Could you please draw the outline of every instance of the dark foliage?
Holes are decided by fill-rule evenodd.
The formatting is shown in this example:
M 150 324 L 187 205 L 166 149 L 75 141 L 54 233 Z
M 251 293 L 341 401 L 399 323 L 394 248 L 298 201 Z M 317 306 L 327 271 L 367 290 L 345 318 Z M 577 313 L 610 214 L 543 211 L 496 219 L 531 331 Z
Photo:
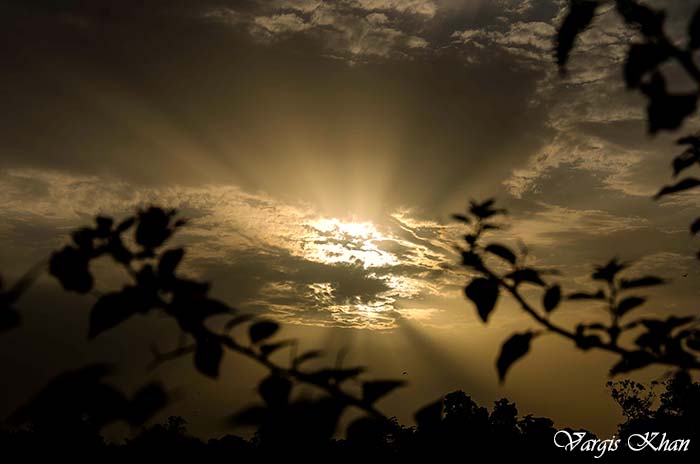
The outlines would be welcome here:
M 525 265 L 525 258 L 502 244 L 484 243 L 482 236 L 501 227 L 492 220 L 504 212 L 494 208 L 494 199 L 481 203 L 472 201 L 466 214 L 454 214 L 454 218 L 472 229 L 465 236 L 466 247 L 462 249 L 463 265 L 475 274 L 465 288 L 466 295 L 475 305 L 480 319 L 485 323 L 494 310 L 501 291 L 509 294 L 526 314 L 546 331 L 570 339 L 579 350 L 600 349 L 619 355 L 619 360 L 610 370 L 611 375 L 625 373 L 654 364 L 662 364 L 683 370 L 700 369 L 699 331 L 696 317 L 669 317 L 665 319 L 630 318 L 646 301 L 646 296 L 630 294 L 629 291 L 666 283 L 661 278 L 654 276 L 627 277 L 622 275 L 628 266 L 615 259 L 594 269 L 591 278 L 598 288 L 592 292 L 575 292 L 563 297 L 561 284 L 544 280 L 547 270 Z M 629 89 L 639 89 L 648 100 L 647 115 L 649 132 L 653 134 L 661 130 L 674 130 L 680 127 L 684 120 L 695 112 L 700 91 L 689 94 L 668 94 L 661 65 L 670 60 L 676 61 L 690 78 L 700 86 L 700 70 L 694 60 L 693 52 L 700 45 L 700 7 L 689 21 L 688 38 L 684 46 L 677 46 L 664 32 L 665 12 L 650 7 L 636 0 L 569 0 L 569 8 L 555 39 L 555 53 L 560 70 L 564 72 L 577 37 L 593 22 L 598 7 L 605 3 L 613 3 L 626 26 L 638 32 L 644 40 L 630 45 L 622 74 Z M 554 323 L 550 316 L 561 304 L 563 299 L 600 303 L 610 322 L 580 323 L 573 330 Z M 504 343 L 496 365 L 501 382 L 512 364 L 529 352 L 533 331 L 514 335 Z M 677 143 L 687 148 L 672 161 L 673 177 L 700 163 L 700 134 L 679 138 Z M 656 195 L 656 200 L 700 186 L 700 178 L 686 177 L 661 189 Z M 543 288 L 541 306 L 528 301 L 520 288 L 523 283 Z M 689 226 L 693 236 L 700 231 L 700 217 Z M 497 256 L 502 262 L 490 264 L 490 256 Z M 504 260 L 508 271 L 500 272 Z M 624 344 L 620 341 L 622 337 L 632 340 Z
M 551 271 L 527 265 L 524 257 L 502 245 L 498 246 L 499 253 L 493 253 L 493 245 L 485 242 L 485 236 L 493 230 L 498 230 L 494 221 L 505 212 L 492 209 L 495 202 L 489 200 L 474 208 L 474 201 L 467 215 L 470 230 L 465 237 L 466 247 L 462 251 L 463 265 L 476 275 L 465 287 L 465 292 L 476 308 L 479 318 L 486 323 L 502 292 L 510 295 L 527 315 L 547 332 L 554 333 L 569 339 L 580 349 L 601 349 L 618 355 L 620 359 L 610 370 L 611 376 L 642 368 L 652 364 L 661 364 L 682 369 L 700 369 L 700 361 L 697 341 L 700 336 L 696 318 L 671 316 L 663 319 L 632 318 L 636 310 L 646 302 L 646 297 L 631 293 L 645 288 L 664 284 L 664 280 L 655 276 L 628 277 L 624 275 L 628 265 L 615 259 L 594 268 L 591 274 L 591 281 L 598 288 L 592 292 L 576 292 L 565 295 L 561 283 L 549 283 L 547 276 Z M 555 323 L 553 319 L 563 300 L 596 302 L 610 322 L 580 323 L 572 330 Z M 541 332 L 528 331 L 515 334 L 504 342 L 496 364 L 499 377 L 502 382 L 511 365 L 529 352 L 532 339 Z M 541 304 L 530 302 L 523 292 L 523 285 L 541 289 Z M 633 339 L 626 344 L 620 343 L 623 335 Z
M 598 7 L 606 3 L 614 3 L 616 10 L 628 27 L 641 35 L 641 41 L 630 44 L 623 70 L 623 76 L 628 88 L 638 90 L 648 99 L 647 112 L 649 133 L 654 134 L 662 130 L 674 130 L 680 127 L 684 120 L 696 111 L 698 92 L 686 94 L 672 94 L 667 91 L 665 77 L 660 67 L 666 62 L 673 60 L 683 69 L 689 78 L 700 84 L 700 70 L 694 60 L 693 52 L 700 42 L 698 28 L 700 13 L 699 8 L 689 22 L 688 37 L 684 45 L 678 45 L 665 34 L 664 27 L 666 16 L 664 11 L 652 8 L 636 0 L 613 0 L 609 2 L 598 0 L 569 0 L 568 12 L 558 30 L 555 42 L 555 53 L 557 62 L 563 73 L 575 44 L 577 36 L 593 23 L 595 13 Z
M 666 15 L 664 10 L 653 8 L 637 0 L 612 0 L 608 2 L 600 0 L 569 0 L 569 8 L 555 39 L 555 53 L 560 70 L 564 72 L 577 36 L 593 22 L 596 9 L 604 3 L 613 3 L 626 26 L 640 34 L 641 40 L 630 45 L 623 69 L 623 77 L 629 89 L 637 89 L 647 100 L 647 112 L 648 132 L 653 135 L 662 130 L 672 131 L 680 128 L 684 121 L 696 113 L 698 100 L 700 96 L 700 68 L 696 62 L 697 56 L 695 52 L 700 46 L 700 6 L 689 20 L 687 39 L 681 44 L 671 39 L 664 30 Z M 687 148 L 673 159 L 672 165 L 674 178 L 681 172 L 700 163 L 700 135 L 688 135 L 678 139 L 677 143 Z M 662 66 L 669 61 L 675 62 L 690 80 L 695 82 L 698 88 L 695 92 L 684 94 L 672 94 L 668 92 Z M 663 187 L 654 198 L 659 199 L 667 195 L 686 191 L 700 186 L 700 178 L 688 177 Z M 700 217 L 691 224 L 690 231 L 693 236 L 700 231 Z
M 506 399 L 495 401 L 490 411 L 462 391 L 456 391 L 416 412 L 416 427 L 404 427 L 394 418 L 384 420 L 363 416 L 350 423 L 344 439 L 335 438 L 324 425 L 337 422 L 337 406 L 333 400 L 309 401 L 289 403 L 282 393 L 290 388 L 272 375 L 261 384 L 260 396 L 268 398 L 268 417 L 250 440 L 232 434 L 204 441 L 188 433 L 186 419 L 171 416 L 164 423 L 142 427 L 122 444 L 108 444 L 92 421 L 72 415 L 62 417 L 60 430 L 33 423 L 30 428 L 0 430 L 0 445 L 6 453 L 17 453 L 27 458 L 55 456 L 60 453 L 109 461 L 149 458 L 170 459 L 232 459 L 244 461 L 263 458 L 318 458 L 346 462 L 362 459 L 429 459 L 438 456 L 459 456 L 467 450 L 469 454 L 487 452 L 492 459 L 505 458 L 515 459 L 528 456 L 554 462 L 592 462 L 596 453 L 566 451 L 553 446 L 554 424 L 549 418 L 519 415 L 516 405 Z M 625 420 L 620 424 L 617 436 L 626 442 L 630 434 L 662 429 L 672 436 L 681 436 L 696 440 L 700 437 L 694 426 L 700 418 L 700 383 L 693 383 L 688 376 L 677 375 L 646 385 L 627 380 L 607 383 L 612 397 L 619 404 Z M 629 459 L 655 458 L 657 454 L 651 451 L 633 453 L 623 447 L 605 456 L 604 462 L 625 462 Z M 699 452 L 691 446 L 690 452 L 677 456 L 665 452 L 664 459 L 668 462 L 693 462 Z M 590 432 L 578 429 L 586 434 L 586 440 L 598 438 Z M 269 399 L 271 392 L 276 399 Z
M 99 293 L 90 313 L 88 338 L 93 339 L 106 331 L 113 330 L 133 316 L 159 313 L 173 319 L 182 330 L 181 343 L 173 350 L 163 354 L 154 348 L 153 366 L 179 357 L 192 355 L 195 369 L 205 376 L 217 378 L 224 354 L 230 351 L 254 360 L 269 370 L 269 375 L 259 383 L 258 391 L 264 404 L 252 406 L 231 416 L 231 423 L 259 426 L 258 438 L 288 448 L 304 449 L 310 444 L 323 445 L 333 438 L 340 416 L 349 408 L 356 408 L 375 424 L 388 424 L 388 419 L 375 408 L 375 403 L 405 383 L 398 380 L 358 380 L 364 369 L 358 366 L 346 367 L 339 363 L 332 367 L 304 368 L 305 363 L 324 354 L 318 351 L 296 353 L 296 340 L 274 340 L 280 329 L 279 323 L 249 314 L 242 314 L 222 302 L 208 297 L 210 284 L 181 276 L 179 269 L 186 253 L 183 248 L 166 248 L 166 242 L 186 222 L 177 218 L 176 211 L 151 207 L 118 223 L 107 217 L 97 217 L 94 226 L 81 228 L 71 235 L 72 242 L 50 256 L 49 271 L 68 292 L 91 293 L 97 279 L 91 271 L 92 261 L 99 259 L 110 259 L 127 273 L 132 281 L 118 290 Z M 142 424 L 167 403 L 168 396 L 163 388 L 155 384 L 145 386 L 129 398 L 103 380 L 111 372 L 108 366 L 96 365 L 59 375 L 11 418 L 15 424 L 38 424 L 48 430 L 64 421 L 69 421 L 97 436 L 104 425 L 120 421 L 136 426 Z M 3 295 L 5 314 L 20 316 L 11 306 L 38 271 L 32 271 Z M 317 398 L 292 398 L 293 388 L 298 382 L 313 387 L 322 395 Z M 270 358 L 274 353 L 287 348 L 291 355 L 288 365 L 277 364 Z M 214 330 L 208 323 L 214 317 L 228 318 L 221 331 Z M 239 342 L 232 332 L 239 326 L 247 326 L 247 340 Z M 190 439 L 185 446 L 198 446 Z

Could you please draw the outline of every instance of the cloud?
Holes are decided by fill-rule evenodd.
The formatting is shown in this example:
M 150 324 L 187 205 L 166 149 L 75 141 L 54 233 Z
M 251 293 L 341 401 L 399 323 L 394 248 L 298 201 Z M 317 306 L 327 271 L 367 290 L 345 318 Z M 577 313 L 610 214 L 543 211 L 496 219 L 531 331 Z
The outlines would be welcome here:
M 273 6 L 273 8 L 283 10 L 295 10 L 304 13 L 308 13 L 312 12 L 323 4 L 325 2 L 322 0 L 272 0 L 267 2 Z
M 650 221 L 646 218 L 634 216 L 618 216 L 602 210 L 584 210 L 544 203 L 539 203 L 540 210 L 521 218 L 514 222 L 508 233 L 513 237 L 521 240 L 525 243 L 543 248 L 569 246 L 573 245 L 585 235 L 593 237 L 601 237 L 624 231 L 631 231 L 650 227 Z
M 427 48 L 429 44 L 427 39 L 417 34 L 409 24 L 396 16 L 405 14 L 416 15 L 425 22 L 435 16 L 436 6 L 433 2 L 414 0 L 358 0 L 348 3 L 340 3 L 316 1 L 281 1 L 272 2 L 266 10 L 272 10 L 271 14 L 260 15 L 253 13 L 246 16 L 231 8 L 217 7 L 206 11 L 203 17 L 236 26 L 246 25 L 253 36 L 263 40 L 282 40 L 293 34 L 304 34 L 319 41 L 332 55 L 353 62 L 359 59 L 374 58 L 406 57 L 408 52 Z
M 374 10 L 395 11 L 401 13 L 405 13 L 423 16 L 430 18 L 436 15 L 437 7 L 435 2 L 431 0 L 355 0 L 354 3 L 359 7 L 366 10 Z
M 518 15 L 522 15 L 531 11 L 534 7 L 534 0 L 498 0 L 498 5 L 502 7 L 507 13 Z
M 631 178 L 630 171 L 641 162 L 648 151 L 644 150 L 627 149 L 609 142 L 602 138 L 589 135 L 584 135 L 573 131 L 568 133 L 561 131 L 549 143 L 530 158 L 525 167 L 514 169 L 509 178 L 504 181 L 504 185 L 508 190 L 510 194 L 518 198 L 529 192 L 537 192 L 541 182 L 546 182 L 548 173 L 561 166 L 565 166 L 570 169 L 586 171 L 601 174 L 604 178 L 603 183 L 605 188 L 635 196 L 650 196 L 652 192 L 649 188 L 640 188 Z
M 278 14 L 270 16 L 255 17 L 254 24 L 256 26 L 256 30 L 272 35 L 303 31 L 308 29 L 312 26 L 305 22 L 304 19 L 297 15 L 292 13 L 285 14 Z
M 542 61 L 551 60 L 552 39 L 555 34 L 555 28 L 550 24 L 540 21 L 524 22 L 519 21 L 509 24 L 500 30 L 491 27 L 480 29 L 469 29 L 454 31 L 451 36 L 455 42 L 465 45 L 471 45 L 480 49 L 493 46 L 497 46 L 506 51 L 521 58 L 534 59 Z
M 430 308 L 414 308 L 412 303 L 453 291 L 458 275 L 444 265 L 456 259 L 450 244 L 457 236 L 452 228 L 434 222 L 413 220 L 407 211 L 396 212 L 377 223 L 325 217 L 308 204 L 289 204 L 264 194 L 251 194 L 232 186 L 135 188 L 103 178 L 74 176 L 41 171 L 5 171 L 0 190 L 0 199 L 6 207 L 0 226 L 0 233 L 5 243 L 16 243 L 20 253 L 36 254 L 36 238 L 51 237 L 51 241 L 40 249 L 43 254 L 60 245 L 62 234 L 91 220 L 94 215 L 122 216 L 151 203 L 177 208 L 191 221 L 177 240 L 188 249 L 186 271 L 216 282 L 218 290 L 229 302 L 241 308 L 272 314 L 285 321 L 300 324 L 379 329 L 393 328 L 398 319 L 430 313 Z M 39 256 L 26 256 L 29 262 Z

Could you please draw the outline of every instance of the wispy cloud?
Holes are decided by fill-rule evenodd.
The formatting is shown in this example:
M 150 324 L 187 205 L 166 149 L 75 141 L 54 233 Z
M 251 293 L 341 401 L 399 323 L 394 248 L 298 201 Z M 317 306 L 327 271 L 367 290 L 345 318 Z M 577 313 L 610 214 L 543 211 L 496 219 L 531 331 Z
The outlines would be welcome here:
M 419 21 L 429 21 L 436 14 L 437 8 L 435 2 L 424 0 L 355 0 L 351 2 L 332 2 L 305 0 L 281 0 L 269 3 L 265 14 L 248 13 L 242 14 L 232 8 L 220 7 L 208 9 L 203 14 L 205 18 L 237 26 L 242 24 L 246 26 L 252 35 L 260 40 L 271 41 L 284 40 L 296 34 L 308 34 L 320 40 L 329 53 L 352 62 L 369 57 L 383 58 L 404 56 L 412 50 L 426 49 L 429 45 L 428 40 L 412 30 L 400 16 L 405 15 L 416 17 Z

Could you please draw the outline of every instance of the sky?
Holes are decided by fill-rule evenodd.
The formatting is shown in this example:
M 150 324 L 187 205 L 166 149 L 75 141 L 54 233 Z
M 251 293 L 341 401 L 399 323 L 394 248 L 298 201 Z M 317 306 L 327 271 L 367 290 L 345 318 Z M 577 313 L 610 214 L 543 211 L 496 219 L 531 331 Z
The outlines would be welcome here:
M 69 232 L 99 214 L 123 217 L 150 203 L 174 207 L 190 222 L 175 241 L 187 247 L 185 272 L 213 282 L 213 294 L 240 309 L 273 317 L 311 348 L 347 349 L 349 361 L 369 366 L 369 376 L 390 377 L 406 372 L 410 385 L 379 405 L 408 424 L 417 407 L 459 388 L 486 405 L 505 395 L 517 403 L 521 412 L 551 417 L 559 425 L 584 426 L 602 434 L 611 433 L 620 417 L 604 386 L 613 357 L 581 352 L 551 336 L 537 341 L 530 355 L 513 368 L 505 386 L 499 386 L 493 362 L 504 337 L 531 324 L 506 300 L 486 327 L 462 294 L 469 275 L 461 269 L 454 248 L 464 231 L 449 215 L 464 210 L 469 199 L 494 198 L 509 211 L 504 242 L 527 245 L 531 262 L 560 270 L 566 288 L 584 288 L 592 267 L 614 256 L 633 263 L 633 273 L 662 275 L 671 285 L 650 291 L 649 314 L 692 313 L 698 296 L 697 244 L 686 231 L 700 201 L 692 192 L 655 202 L 650 197 L 671 179 L 670 159 L 681 151 L 673 142 L 678 134 L 647 135 L 643 98 L 624 88 L 621 68 L 628 45 L 635 37 L 606 6 L 576 44 L 567 76 L 560 76 L 552 58 L 552 39 L 566 3 L 559 0 L 257 0 L 50 1 L 24 2 L 0 1 L 1 100 L 6 108 L 0 117 L 0 271 L 9 281 L 65 243 Z M 219 419 L 251 401 L 261 370 L 231 354 L 217 383 L 196 375 L 186 359 L 146 372 L 149 345 L 175 343 L 177 332 L 159 319 L 138 318 L 88 344 L 85 337 L 91 298 L 63 294 L 53 280 L 44 276 L 21 303 L 24 326 L 0 338 L 0 355 L 16 374 L 3 388 L 0 410 L 3 416 L 59 371 L 93 360 L 111 360 L 123 367 L 115 380 L 129 386 L 149 375 L 181 388 L 183 397 L 166 412 L 185 414 L 198 434 L 221 434 Z M 653 1 L 653 5 L 668 8 L 667 31 L 681 38 L 695 2 Z M 571 303 L 558 317 L 572 323 L 600 310 Z M 697 130 L 697 118 L 689 119 L 680 132 Z M 688 88 L 681 78 L 670 81 L 674 89 Z M 650 369 L 638 375 L 645 380 L 661 373 Z M 105 263 L 106 283 L 116 282 Z

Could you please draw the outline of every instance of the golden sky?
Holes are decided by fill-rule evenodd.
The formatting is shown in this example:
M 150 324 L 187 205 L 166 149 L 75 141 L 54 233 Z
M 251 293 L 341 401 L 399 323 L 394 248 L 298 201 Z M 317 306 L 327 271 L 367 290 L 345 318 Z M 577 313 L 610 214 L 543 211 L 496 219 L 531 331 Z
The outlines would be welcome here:
M 653 272 L 672 280 L 672 285 L 650 292 L 652 313 L 693 311 L 698 270 L 687 225 L 696 215 L 699 198 L 691 193 L 655 203 L 649 197 L 670 179 L 673 136 L 646 136 L 643 100 L 623 87 L 620 67 L 632 36 L 604 9 L 594 26 L 580 37 L 567 77 L 560 77 L 549 52 L 563 2 L 554 0 L 252 0 L 152 1 L 123 1 L 5 2 L 0 8 L 4 69 L 0 79 L 0 211 L 0 270 L 11 279 L 61 245 L 69 231 L 98 214 L 122 216 L 150 203 L 176 207 L 191 221 L 177 240 L 188 247 L 186 271 L 214 282 L 214 293 L 237 307 L 277 317 L 310 347 L 347 348 L 352 359 L 382 378 L 409 372 L 410 386 L 386 401 L 385 409 L 408 423 L 415 408 L 458 387 L 486 405 L 504 395 L 516 401 L 522 412 L 552 417 L 557 423 L 610 432 L 620 418 L 603 385 L 611 360 L 603 355 L 577 353 L 571 345 L 552 339 L 536 343 L 529 357 L 513 368 L 505 387 L 499 387 L 493 363 L 504 336 L 529 323 L 506 300 L 487 328 L 479 322 L 461 290 L 468 276 L 459 268 L 454 246 L 463 232 L 448 216 L 463 209 L 469 199 L 494 197 L 510 211 L 504 241 L 527 244 L 533 262 L 561 270 L 570 288 L 580 288 L 593 265 L 615 256 L 633 262 L 640 275 Z M 89 300 L 63 295 L 48 277 L 26 298 L 24 327 L 0 339 L 0 349 L 24 379 L 4 387 L 0 412 L 7 411 L 52 374 L 94 358 L 119 361 L 126 384 L 143 375 L 149 343 L 172 343 L 174 331 L 156 321 L 136 320 L 88 345 L 84 342 Z M 216 418 L 251 400 L 258 371 L 231 357 L 219 383 L 198 378 L 185 362 L 149 374 L 194 391 L 170 412 L 183 412 L 201 433 L 218 433 Z M 671 34 L 682 33 L 693 2 L 652 2 L 669 7 Z M 596 309 L 575 305 L 561 314 L 563 320 L 592 316 Z M 683 128 L 689 132 L 698 125 L 694 119 Z

